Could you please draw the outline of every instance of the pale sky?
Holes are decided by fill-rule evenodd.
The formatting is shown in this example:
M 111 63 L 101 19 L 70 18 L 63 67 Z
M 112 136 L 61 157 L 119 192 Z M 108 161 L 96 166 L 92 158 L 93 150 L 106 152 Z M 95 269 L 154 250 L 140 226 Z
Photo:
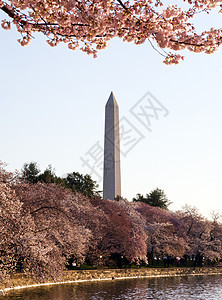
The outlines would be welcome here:
M 14 30 L 4 31 L 1 27 L 0 32 L 1 46 L 0 51 L 1 57 L 0 80 L 1 84 L 0 101 L 0 122 L 1 134 L 0 160 L 8 163 L 8 170 L 21 169 L 24 163 L 32 161 L 37 162 L 43 171 L 50 163 L 56 170 L 56 174 L 60 176 L 68 172 L 77 171 L 84 174 L 90 173 L 89 167 L 85 166 L 80 158 L 88 159 L 92 168 L 96 164 L 92 178 L 100 183 L 100 190 L 103 182 L 98 180 L 102 175 L 102 160 L 92 161 L 88 151 L 96 144 L 103 147 L 105 105 L 112 90 L 119 105 L 120 117 L 138 132 L 138 136 L 145 136 L 130 151 L 121 140 L 121 147 L 126 155 L 121 157 L 122 189 L 122 196 L 130 200 L 138 193 L 145 194 L 158 187 L 164 190 L 168 197 L 174 203 L 169 207 L 173 210 L 181 209 L 185 204 L 196 206 L 204 215 L 209 216 L 212 210 L 221 211 L 222 193 L 221 183 L 222 173 L 222 145 L 221 138 L 222 120 L 221 115 L 222 109 L 221 92 L 222 62 L 221 57 L 222 49 L 211 55 L 184 52 L 185 60 L 177 66 L 167 66 L 162 63 L 162 57 L 150 47 L 148 43 L 138 46 L 123 42 L 117 39 L 111 42 L 109 47 L 98 54 L 98 58 L 94 59 L 78 51 L 72 51 L 62 45 L 52 48 L 46 43 L 44 38 L 37 35 L 28 47 L 21 47 L 16 40 L 21 36 Z M 129 111 L 149 91 L 170 113 L 166 116 L 160 112 L 157 119 L 152 118 L 151 132 Z M 5 14 L 0 12 L 0 17 Z

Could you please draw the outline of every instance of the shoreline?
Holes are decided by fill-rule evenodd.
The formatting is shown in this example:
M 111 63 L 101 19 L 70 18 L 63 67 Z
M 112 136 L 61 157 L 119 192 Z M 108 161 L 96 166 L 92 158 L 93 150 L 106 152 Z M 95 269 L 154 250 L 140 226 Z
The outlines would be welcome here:
M 13 274 L 9 280 L 4 282 L 0 286 L 0 295 L 3 295 L 8 292 L 14 290 L 54 285 L 67 284 L 101 281 L 118 280 L 150 278 L 172 277 L 189 276 L 218 275 L 222 275 L 222 267 L 194 267 L 190 268 L 178 267 L 173 268 L 152 268 L 130 269 L 109 269 L 87 270 L 75 270 L 65 271 L 61 280 L 56 282 L 49 281 L 44 283 L 39 282 L 35 282 L 32 278 L 24 274 L 20 273 Z

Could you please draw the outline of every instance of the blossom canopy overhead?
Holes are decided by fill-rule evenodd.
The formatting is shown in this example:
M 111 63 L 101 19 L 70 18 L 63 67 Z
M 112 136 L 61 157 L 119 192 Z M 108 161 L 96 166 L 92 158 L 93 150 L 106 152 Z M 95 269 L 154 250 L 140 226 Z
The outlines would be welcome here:
M 121 38 L 125 41 L 137 44 L 141 44 L 148 40 L 153 47 L 152 41 L 155 41 L 158 46 L 163 49 L 173 50 L 173 52 L 167 52 L 163 51 L 164 61 L 167 64 L 177 64 L 182 57 L 177 51 L 188 48 L 190 51 L 199 52 L 212 53 L 221 45 L 222 41 L 221 29 L 208 28 L 198 34 L 193 19 L 199 12 L 208 14 L 214 11 L 221 12 L 222 1 L 214 0 L 185 0 L 176 5 L 168 5 L 166 0 L 161 2 L 160 0 L 133 0 L 129 1 L 115 0 L 13 0 L 0 0 L 0 8 L 9 18 L 2 20 L 2 27 L 7 30 L 11 28 L 11 22 L 14 23 L 18 31 L 22 34 L 22 38 L 17 40 L 23 46 L 28 45 L 33 36 L 33 32 L 39 32 L 47 36 L 47 41 L 51 46 L 55 46 L 62 42 L 67 43 L 69 48 L 73 50 L 79 48 L 83 51 L 96 57 L 97 51 L 106 48 L 108 41 L 115 37 Z

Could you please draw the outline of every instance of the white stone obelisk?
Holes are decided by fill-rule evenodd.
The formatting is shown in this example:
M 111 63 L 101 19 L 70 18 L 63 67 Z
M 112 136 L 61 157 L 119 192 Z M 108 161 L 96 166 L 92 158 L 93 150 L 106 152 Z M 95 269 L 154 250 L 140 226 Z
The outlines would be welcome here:
M 103 199 L 107 199 L 114 200 L 117 196 L 121 196 L 121 185 L 120 162 L 120 151 L 119 128 L 119 108 L 115 98 L 112 91 L 106 104 L 105 111 L 105 129 L 104 152 L 104 162 L 103 185 Z

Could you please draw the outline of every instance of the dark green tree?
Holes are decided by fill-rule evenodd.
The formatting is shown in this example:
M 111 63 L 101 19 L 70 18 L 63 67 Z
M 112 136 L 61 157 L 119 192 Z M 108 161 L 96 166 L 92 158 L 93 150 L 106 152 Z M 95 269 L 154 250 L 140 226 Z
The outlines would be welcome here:
M 38 178 L 40 171 L 39 166 L 38 168 L 37 162 L 29 162 L 31 163 L 26 163 L 23 165 L 22 174 L 22 178 L 28 182 L 33 183 L 33 184 L 38 182 Z
M 141 201 L 142 202 L 146 202 L 146 198 L 144 198 L 144 196 L 142 194 L 138 193 L 134 199 L 133 197 L 133 201 L 136 202 Z
M 85 175 L 81 174 L 77 172 L 72 172 L 74 173 L 69 173 L 65 179 L 66 186 L 70 188 L 73 192 L 77 192 L 81 193 L 90 197 L 100 196 L 100 192 L 98 190 L 98 183 L 97 185 L 96 181 L 92 180 L 91 176 L 87 174 Z
M 56 176 L 55 170 L 50 164 L 45 170 L 44 172 L 39 175 L 38 180 L 39 181 L 47 184 L 48 183 L 54 183 L 56 184 L 64 187 L 67 188 L 65 180 L 66 179 Z
M 142 194 L 137 194 L 135 198 L 132 200 L 136 202 L 139 201 L 146 203 L 151 206 L 159 207 L 164 209 L 168 209 L 168 206 L 172 203 L 167 197 L 163 190 L 156 188 L 156 189 L 152 191 L 148 194 L 147 193 L 145 198 Z
M 56 183 L 57 178 L 58 178 L 55 173 L 55 168 L 54 170 L 50 164 L 45 170 L 44 172 L 40 174 L 38 179 L 39 179 L 40 182 L 49 183 Z
M 98 191 L 98 185 L 96 181 L 92 180 L 91 176 L 87 174 L 85 175 L 75 172 L 67 174 L 67 177 L 63 178 L 56 176 L 55 171 L 50 164 L 43 173 L 39 173 L 41 172 L 36 162 L 32 162 L 30 163 L 25 163 L 22 170 L 22 178 L 26 181 L 34 184 L 38 182 L 46 183 L 46 184 L 50 183 L 54 183 L 64 187 L 65 188 L 70 188 L 74 192 L 78 192 L 87 196 L 91 197 L 100 196 L 101 191 Z
M 164 209 L 168 209 L 168 206 L 172 203 L 167 197 L 163 190 L 156 188 L 156 189 L 152 191 L 148 194 L 146 195 L 147 199 L 147 203 L 151 206 L 156 206 Z
M 56 176 L 55 174 L 55 170 L 51 168 L 53 167 L 50 165 L 49 165 L 44 172 L 39 175 L 39 180 L 40 182 L 49 183 L 55 183 Z
M 114 199 L 114 200 L 119 201 L 124 198 L 119 195 L 117 195 Z

